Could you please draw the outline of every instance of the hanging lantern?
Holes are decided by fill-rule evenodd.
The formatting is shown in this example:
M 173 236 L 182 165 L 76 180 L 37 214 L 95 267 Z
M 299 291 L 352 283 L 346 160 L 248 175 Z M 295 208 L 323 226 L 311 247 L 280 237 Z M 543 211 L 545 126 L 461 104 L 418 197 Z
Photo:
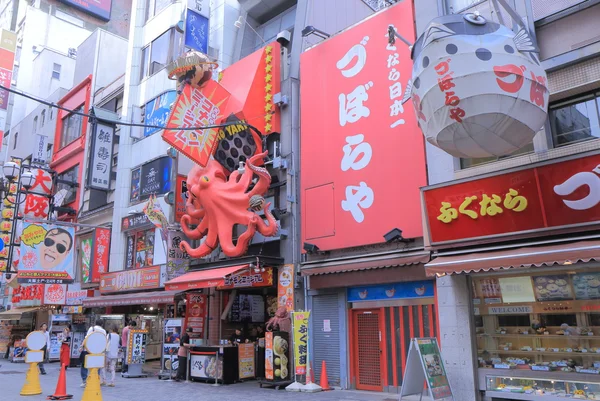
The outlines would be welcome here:
M 2 211 L 2 217 L 5 219 L 12 219 L 14 216 L 14 211 L 13 209 L 5 208 Z
M 11 231 L 12 226 L 12 222 L 8 221 L 2 221 L 0 224 L 0 231 L 9 232 Z
M 474 158 L 509 155 L 530 142 L 546 121 L 549 94 L 545 70 L 541 67 L 536 54 L 538 50 L 528 32 L 523 28 L 516 33 L 501 24 L 487 20 L 479 14 L 449 15 L 434 19 L 412 48 L 413 65 L 412 78 L 407 87 L 404 102 L 411 98 L 419 125 L 428 142 L 457 157 Z
M 212 78 L 212 70 L 218 67 L 217 63 L 211 61 L 205 54 L 195 51 L 189 51 L 167 66 L 168 75 L 169 79 L 176 80 L 180 83 L 187 83 L 195 87 L 198 87 Z

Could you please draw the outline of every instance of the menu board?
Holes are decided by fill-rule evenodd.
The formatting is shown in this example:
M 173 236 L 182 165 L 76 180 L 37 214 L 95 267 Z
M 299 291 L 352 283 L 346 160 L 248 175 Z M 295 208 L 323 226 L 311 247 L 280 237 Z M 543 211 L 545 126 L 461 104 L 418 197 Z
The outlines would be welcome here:
M 144 330 L 129 330 L 128 335 L 127 360 L 127 365 L 136 364 L 145 364 L 146 347 L 147 339 L 148 332 Z
M 178 359 L 177 353 L 180 343 L 182 324 L 182 319 L 166 319 L 164 327 L 164 336 L 162 356 L 162 365 L 161 369 L 169 371 L 177 367 L 173 366 Z
M 219 381 L 223 376 L 223 359 L 222 355 L 219 356 L 218 361 L 216 355 L 206 355 L 190 354 L 190 375 L 191 377 L 207 379 L 214 379 L 218 377 Z
M 185 322 L 185 328 L 191 327 L 193 331 L 190 335 L 191 338 L 203 338 L 204 334 L 205 322 L 207 318 L 208 309 L 207 304 L 207 294 L 199 294 L 191 293 L 187 295 L 187 302 Z
M 58 359 L 60 356 L 60 350 L 62 343 L 63 337 L 63 333 L 62 331 L 60 332 L 52 332 L 50 335 L 50 346 L 48 352 L 48 357 L 51 359 Z
M 548 301 L 571 300 L 573 297 L 568 275 L 564 274 L 565 275 L 559 275 L 539 276 L 533 277 L 534 283 L 534 288 L 537 300 L 541 302 L 544 301 Z
M 416 341 L 421 358 L 427 382 L 429 386 L 433 400 L 437 400 L 452 397 L 452 392 L 448 381 L 436 338 L 421 338 L 413 340 Z
M 243 294 L 237 296 L 234 300 L 231 310 L 231 322 L 265 322 L 265 305 L 263 296 L 259 295 L 247 295 Z
M 600 299 L 600 273 L 580 273 L 572 276 L 574 290 L 575 292 L 575 298 L 579 300 L 587 300 Z
M 487 279 L 483 279 L 479 280 L 481 292 L 485 300 L 486 304 L 502 303 L 501 296 L 501 288 L 498 279 L 494 278 L 488 278 Z
M 83 342 L 85 338 L 86 333 L 84 332 L 75 332 L 71 333 L 72 340 L 71 353 L 71 358 L 75 358 L 76 359 L 80 357 L 81 349 L 83 346 Z
M 241 379 L 254 378 L 255 376 L 254 344 L 238 344 L 238 356 L 239 378 Z

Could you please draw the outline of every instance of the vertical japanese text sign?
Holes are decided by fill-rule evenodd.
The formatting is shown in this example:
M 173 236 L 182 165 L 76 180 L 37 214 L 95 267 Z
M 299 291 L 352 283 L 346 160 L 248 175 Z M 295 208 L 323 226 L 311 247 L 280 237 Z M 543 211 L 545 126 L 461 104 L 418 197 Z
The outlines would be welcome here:
M 94 232 L 91 263 L 91 281 L 98 284 L 101 280 L 101 275 L 108 272 L 108 267 L 110 251 L 110 244 L 111 230 L 108 228 L 96 228 Z
M 294 335 L 294 357 L 297 375 L 302 375 L 306 374 L 308 349 L 309 333 L 308 334 L 310 312 L 293 312 L 292 314 Z
M 409 49 L 403 45 L 389 45 L 386 34 L 388 25 L 395 25 L 401 34 L 409 40 L 414 40 L 412 2 L 403 1 L 382 11 L 349 29 L 304 52 L 301 57 L 301 99 L 302 117 L 301 154 L 303 170 L 301 180 L 304 223 L 302 227 L 303 240 L 315 244 L 322 250 L 337 249 L 384 242 L 383 235 L 394 228 L 402 228 L 405 237 L 412 238 L 422 236 L 419 188 L 426 185 L 425 157 L 423 140 L 412 108 L 404 108 L 402 104 L 403 92 L 411 75 L 412 65 Z
M 92 139 L 90 161 L 88 175 L 88 187 L 100 190 L 110 190 L 112 168 L 113 148 L 114 125 L 108 124 L 101 122 L 93 123 L 92 133 Z

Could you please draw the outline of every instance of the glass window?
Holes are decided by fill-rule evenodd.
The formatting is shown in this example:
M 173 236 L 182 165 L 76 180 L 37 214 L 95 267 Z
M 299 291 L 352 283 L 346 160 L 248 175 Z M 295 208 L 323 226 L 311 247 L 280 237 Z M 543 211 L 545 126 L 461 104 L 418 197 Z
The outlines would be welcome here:
M 135 269 L 153 266 L 154 260 L 154 248 L 155 232 L 154 227 L 150 229 L 136 232 L 129 235 L 128 234 L 126 248 L 127 246 L 126 257 L 126 268 L 131 269 Z
M 52 76 L 53 79 L 60 79 L 61 69 L 61 65 L 56 63 L 53 63 L 53 67 Z
M 154 74 L 160 70 L 165 67 L 169 60 L 169 52 L 171 31 L 169 30 L 153 41 L 151 46 L 150 63 L 150 75 Z
M 44 110 L 42 110 L 41 115 L 41 123 L 40 127 L 43 127 L 45 125 L 46 111 Z
M 56 185 L 57 192 L 63 189 L 67 189 L 67 194 L 62 204 L 65 205 L 75 201 L 76 199 L 76 187 L 69 183 L 77 184 L 79 179 L 79 165 L 76 166 L 60 174 L 58 174 L 57 179 L 60 181 L 67 181 L 65 182 L 58 182 Z
M 147 0 L 146 3 L 146 21 L 148 20 L 159 13 L 169 5 L 172 3 L 172 0 Z
M 501 160 L 515 156 L 524 154 L 529 153 L 534 151 L 534 146 L 532 142 L 519 149 L 510 155 L 498 157 L 472 158 L 460 158 L 461 169 L 465 169 L 470 167 L 496 161 Z
M 47 156 L 48 160 L 51 160 L 52 158 L 52 144 L 49 144 L 47 148 Z
M 148 46 L 142 49 L 141 67 L 140 70 L 140 79 L 141 81 L 144 77 L 148 76 L 148 69 L 150 50 L 150 46 Z
M 600 136 L 600 94 L 584 96 L 572 102 L 550 106 L 550 121 L 554 146 L 558 147 L 573 143 L 580 142 Z
M 18 140 L 18 133 L 19 132 L 15 133 L 14 141 L 13 150 L 16 149 Z
M 71 114 L 63 119 L 62 131 L 61 136 L 60 147 L 62 148 L 75 140 L 80 137 L 82 129 L 82 124 L 83 116 L 76 114 Z M 83 112 L 83 106 L 75 110 L 77 112 Z
M 36 116 L 33 121 L 33 128 L 32 132 L 35 134 L 37 130 L 38 120 L 38 116 Z

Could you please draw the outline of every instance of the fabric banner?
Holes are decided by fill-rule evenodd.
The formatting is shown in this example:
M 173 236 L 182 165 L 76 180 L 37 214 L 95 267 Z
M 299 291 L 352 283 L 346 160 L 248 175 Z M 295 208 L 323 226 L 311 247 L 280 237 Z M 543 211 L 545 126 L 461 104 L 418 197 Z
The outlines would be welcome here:
M 297 375 L 302 375 L 306 374 L 307 368 L 308 343 L 309 337 L 309 325 L 310 311 L 305 312 L 292 312 L 294 339 L 294 357 Z

